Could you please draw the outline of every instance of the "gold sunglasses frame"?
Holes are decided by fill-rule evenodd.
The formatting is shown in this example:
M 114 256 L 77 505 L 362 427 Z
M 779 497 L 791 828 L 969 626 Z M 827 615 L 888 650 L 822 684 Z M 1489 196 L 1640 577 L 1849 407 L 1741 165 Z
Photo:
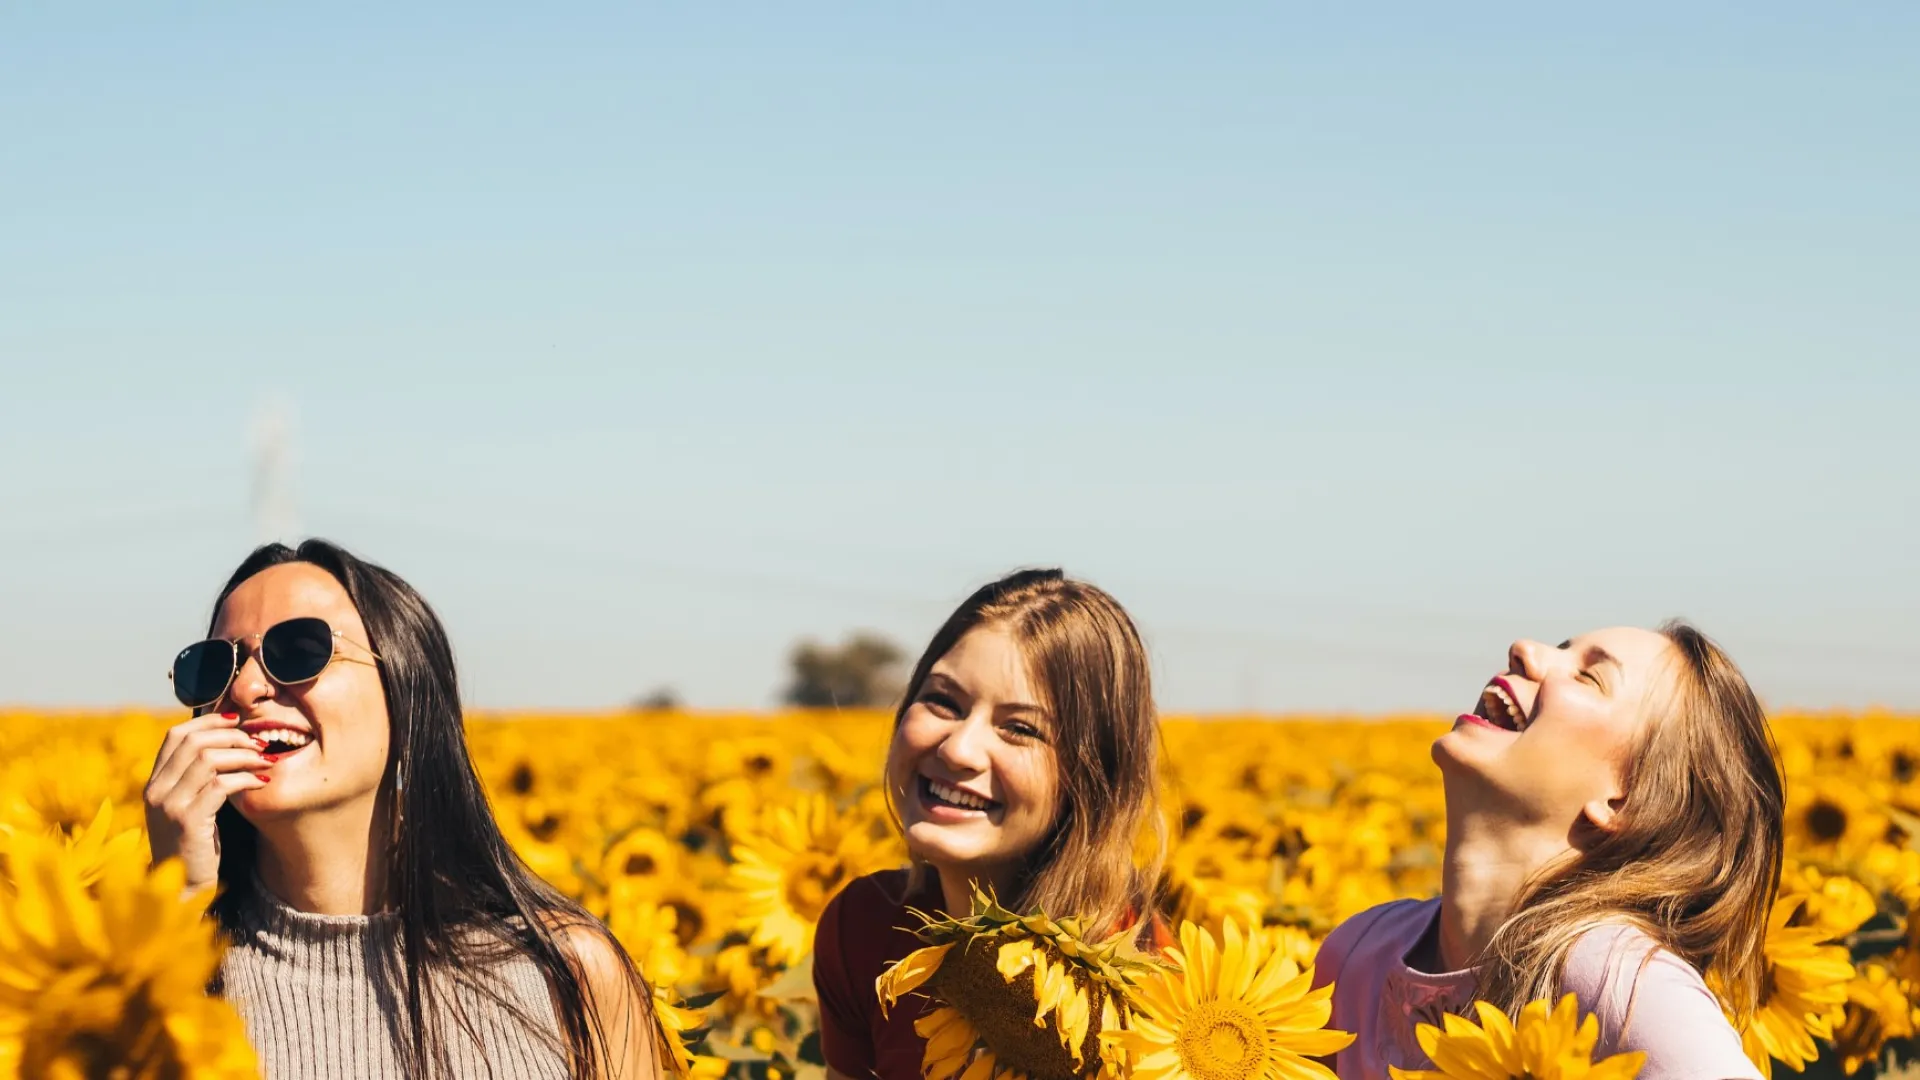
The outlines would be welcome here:
M 209 638 L 194 642 L 176 654 L 176 666 L 179 657 L 197 645 L 221 642 L 229 644 L 233 650 L 232 669 L 218 694 L 207 702 L 186 706 L 196 711 L 210 707 L 225 698 L 249 654 L 259 662 L 262 673 L 278 687 L 291 687 L 307 685 L 319 679 L 336 661 L 365 664 L 376 667 L 383 659 L 370 646 L 348 637 L 325 620 L 314 616 L 299 616 L 276 623 L 266 631 L 230 639 Z M 271 672 L 255 646 L 242 647 L 244 642 L 262 640 L 265 634 L 287 623 L 311 618 L 326 625 L 330 633 L 332 648 L 327 662 L 310 678 L 284 682 Z M 344 655 L 339 648 L 341 642 L 352 644 L 366 651 L 371 661 Z M 171 666 L 166 674 L 170 683 L 174 681 L 174 672 Z

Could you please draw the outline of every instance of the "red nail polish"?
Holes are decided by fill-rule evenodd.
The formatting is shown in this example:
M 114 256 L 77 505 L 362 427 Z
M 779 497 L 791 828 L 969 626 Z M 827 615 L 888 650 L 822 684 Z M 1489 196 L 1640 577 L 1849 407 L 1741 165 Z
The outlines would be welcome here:
M 271 778 L 269 776 L 262 774 L 255 774 L 258 779 L 263 783 L 270 783 Z
M 223 719 L 232 720 L 236 720 L 240 718 L 237 712 L 224 712 L 220 714 Z
M 264 750 L 270 744 L 266 741 L 255 737 L 250 739 L 258 749 Z
M 281 756 L 277 754 L 263 754 L 262 759 L 270 763 L 277 763 Z

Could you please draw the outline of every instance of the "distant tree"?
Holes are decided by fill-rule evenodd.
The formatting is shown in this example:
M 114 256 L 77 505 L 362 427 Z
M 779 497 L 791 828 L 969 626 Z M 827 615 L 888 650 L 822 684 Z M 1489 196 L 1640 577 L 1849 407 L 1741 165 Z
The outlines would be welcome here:
M 893 705 L 905 687 L 901 666 L 906 657 L 903 651 L 891 641 L 870 632 L 855 632 L 837 647 L 806 640 L 796 646 L 790 656 L 791 680 L 782 697 L 786 704 L 802 707 L 881 708 Z
M 634 700 L 632 707 L 633 711 L 648 712 L 662 712 L 678 710 L 681 706 L 681 701 L 674 688 L 662 686 Z

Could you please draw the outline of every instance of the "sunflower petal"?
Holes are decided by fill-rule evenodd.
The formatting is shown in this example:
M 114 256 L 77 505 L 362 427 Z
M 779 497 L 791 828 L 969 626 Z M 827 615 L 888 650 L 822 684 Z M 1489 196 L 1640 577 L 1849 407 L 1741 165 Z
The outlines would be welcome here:
M 876 981 L 876 992 L 879 997 L 883 1018 L 899 998 L 923 985 L 939 968 L 952 945 L 944 944 L 919 949 L 909 954 L 878 977 Z

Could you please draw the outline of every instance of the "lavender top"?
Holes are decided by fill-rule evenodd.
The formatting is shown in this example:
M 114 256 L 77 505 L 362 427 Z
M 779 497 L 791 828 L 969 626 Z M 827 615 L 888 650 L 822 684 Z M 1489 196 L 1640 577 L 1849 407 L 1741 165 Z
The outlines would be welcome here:
M 1745 1055 L 1738 1036 L 1699 973 L 1634 927 L 1613 924 L 1594 927 L 1579 939 L 1568 957 L 1560 991 L 1576 993 L 1583 1013 L 1596 1013 L 1601 1027 L 1594 1059 L 1622 1052 L 1645 1051 L 1648 1056 L 1638 1080 L 1760 1080 L 1761 1074 Z M 1410 968 L 1405 959 L 1438 920 L 1440 900 L 1396 901 L 1362 912 L 1338 926 L 1322 945 L 1316 961 L 1315 984 L 1335 983 L 1331 1028 L 1356 1033 L 1356 1041 L 1333 1058 L 1340 1080 L 1389 1080 L 1388 1065 L 1414 1070 L 1433 1067 L 1414 1038 L 1417 1023 L 1440 1025 L 1443 1012 L 1461 1012 L 1470 1017 L 1475 980 L 1472 970 L 1433 974 Z

